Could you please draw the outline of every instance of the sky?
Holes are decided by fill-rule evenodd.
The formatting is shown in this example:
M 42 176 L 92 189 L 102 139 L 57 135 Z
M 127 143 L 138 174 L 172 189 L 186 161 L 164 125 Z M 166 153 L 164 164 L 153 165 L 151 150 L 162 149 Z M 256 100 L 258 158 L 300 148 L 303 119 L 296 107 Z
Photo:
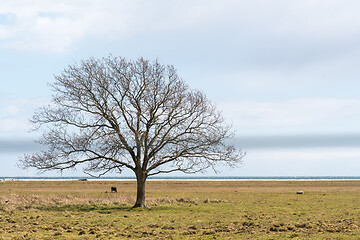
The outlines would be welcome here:
M 35 169 L 24 170 L 17 167 L 18 159 L 22 154 L 35 152 L 41 148 L 33 142 L 41 133 L 32 130 L 29 120 L 36 109 L 50 102 L 53 93 L 48 85 L 67 66 L 91 57 L 100 58 L 112 55 L 135 59 L 141 56 L 148 59 L 159 59 L 161 63 L 174 65 L 180 75 L 191 87 L 202 91 L 213 101 L 236 132 L 233 142 L 246 153 L 243 164 L 238 168 L 220 167 L 220 176 L 360 176 L 360 70 L 358 66 L 360 58 L 360 2 L 353 0 L 304 0 L 300 1 L 278 0 L 184 0 L 180 1 L 170 0 L 70 0 L 33 0 L 29 1 L 13 0 L 0 0 L 0 176 L 38 176 Z M 81 168 L 73 172 L 62 172 L 63 176 L 81 175 Z M 47 176 L 60 176 L 59 172 L 48 172 Z M 208 171 L 205 175 L 212 176 L 214 172 Z

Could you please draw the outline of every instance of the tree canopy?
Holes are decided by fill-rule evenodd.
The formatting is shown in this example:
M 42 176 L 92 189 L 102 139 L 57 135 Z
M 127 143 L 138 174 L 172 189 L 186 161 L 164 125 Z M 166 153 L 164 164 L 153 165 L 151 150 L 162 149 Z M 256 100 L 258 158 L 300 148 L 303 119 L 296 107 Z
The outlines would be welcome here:
M 211 167 L 216 171 L 218 163 L 223 163 L 233 166 L 242 161 L 243 153 L 227 141 L 234 135 L 231 129 L 213 103 L 200 91 L 191 89 L 178 75 L 174 66 L 161 64 L 158 60 L 152 61 L 141 58 L 133 61 L 118 57 L 111 56 L 101 59 L 89 59 L 67 67 L 60 75 L 55 76 L 55 80 L 51 85 L 54 92 L 51 105 L 42 107 L 35 112 L 32 121 L 37 129 L 43 129 L 43 134 L 39 142 L 45 146 L 45 150 L 20 158 L 23 168 L 34 167 L 41 171 L 70 169 L 82 164 L 84 173 L 100 176 L 112 171 L 120 173 L 126 168 L 132 170 L 137 178 L 138 188 L 137 207 L 145 207 L 145 182 L 148 176 L 178 171 L 188 173 L 195 173 Z

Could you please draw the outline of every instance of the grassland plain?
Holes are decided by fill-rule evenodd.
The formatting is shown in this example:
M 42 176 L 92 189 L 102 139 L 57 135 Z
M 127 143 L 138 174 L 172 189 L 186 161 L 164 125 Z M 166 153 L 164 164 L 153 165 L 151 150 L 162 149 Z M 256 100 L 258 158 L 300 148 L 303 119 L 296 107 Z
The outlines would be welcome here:
M 360 181 L 148 181 L 147 186 L 147 202 L 150 208 L 146 209 L 131 209 L 132 205 L 135 201 L 136 183 L 131 181 L 7 181 L 0 183 L 0 239 L 200 239 L 360 239 Z M 110 193 L 110 186 L 118 187 L 118 193 Z M 303 195 L 296 195 L 297 190 L 305 191 Z

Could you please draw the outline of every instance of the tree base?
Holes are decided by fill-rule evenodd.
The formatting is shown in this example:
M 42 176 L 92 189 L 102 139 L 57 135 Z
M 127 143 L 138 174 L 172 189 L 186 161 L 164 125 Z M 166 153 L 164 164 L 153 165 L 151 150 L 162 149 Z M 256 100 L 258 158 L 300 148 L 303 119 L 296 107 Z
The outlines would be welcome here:
M 147 205 L 143 204 L 136 204 L 131 208 L 149 208 Z

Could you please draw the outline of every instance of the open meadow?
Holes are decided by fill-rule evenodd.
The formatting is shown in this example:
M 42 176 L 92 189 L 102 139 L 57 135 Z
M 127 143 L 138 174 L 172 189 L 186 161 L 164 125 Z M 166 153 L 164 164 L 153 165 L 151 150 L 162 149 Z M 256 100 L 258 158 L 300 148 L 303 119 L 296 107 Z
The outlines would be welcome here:
M 136 194 L 136 181 L 6 181 L 0 183 L 0 239 L 172 239 L 360 239 L 360 181 L 147 181 L 147 209 L 132 209 Z M 110 186 L 117 186 L 118 193 L 110 193 Z M 295 193 L 299 190 L 305 191 L 302 196 Z

